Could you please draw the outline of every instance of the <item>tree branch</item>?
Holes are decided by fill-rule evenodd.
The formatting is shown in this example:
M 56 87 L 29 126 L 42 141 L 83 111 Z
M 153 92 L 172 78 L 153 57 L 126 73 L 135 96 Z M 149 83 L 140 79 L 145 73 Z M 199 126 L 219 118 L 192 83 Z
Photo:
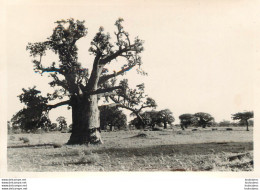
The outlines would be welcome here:
M 142 105 L 138 110 L 138 112 L 141 112 L 142 109 L 151 107 L 151 105 L 145 105 L 147 106 Z
M 121 103 L 117 101 L 113 96 L 109 96 L 111 100 L 115 102 L 117 105 L 119 107 L 127 109 L 133 112 L 136 112 L 136 110 L 127 106 L 126 106 L 122 104 L 119 104 Z
M 121 49 L 105 58 L 100 60 L 99 64 L 102 65 L 108 64 L 106 63 L 113 61 L 111 60 L 115 59 L 123 53 L 131 50 L 131 48 L 129 47 L 127 48 Z
M 109 108 L 114 107 L 120 105 L 117 103 L 110 103 L 112 104 L 108 104 L 99 106 L 99 109 L 103 107 L 108 107 Z
M 61 102 L 60 102 L 56 104 L 52 105 L 47 105 L 47 108 L 48 110 L 59 107 L 59 106 L 66 105 L 70 103 L 70 100 L 65 101 Z
M 104 89 L 99 89 L 95 91 L 89 92 L 87 92 L 87 95 L 92 95 L 104 93 L 110 92 L 117 89 L 121 89 L 123 87 L 121 86 L 117 86 L 113 87 Z
M 44 73 L 45 72 L 57 72 L 61 74 L 62 74 L 62 70 L 54 67 L 42 68 L 44 67 L 38 67 L 34 70 L 40 70 L 38 71 L 34 71 L 37 72 L 41 71 L 40 74 Z
M 121 70 L 112 74 L 107 75 L 103 75 L 100 79 L 98 83 L 98 85 L 100 85 L 107 81 L 108 80 L 119 75 L 124 73 L 124 72 L 128 71 L 134 67 L 135 66 L 137 65 L 135 64 L 129 66 L 125 68 L 124 68 Z

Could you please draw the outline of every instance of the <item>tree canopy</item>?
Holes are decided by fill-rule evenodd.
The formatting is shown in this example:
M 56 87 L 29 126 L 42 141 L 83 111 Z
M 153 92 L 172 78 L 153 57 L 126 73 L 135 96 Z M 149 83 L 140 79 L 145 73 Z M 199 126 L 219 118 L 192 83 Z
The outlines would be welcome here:
M 193 114 L 185 113 L 187 114 L 183 114 L 179 116 L 180 122 L 180 123 L 182 130 L 183 130 L 188 127 L 188 126 L 193 125 L 197 123 L 197 119 Z
M 200 126 L 204 128 L 208 126 L 212 126 L 214 122 L 214 117 L 212 117 L 209 113 L 199 112 L 197 113 L 195 113 L 194 116 L 195 116 L 197 121 L 196 120 L 196 125 Z
M 100 122 L 101 128 L 102 130 L 106 129 L 107 126 L 109 126 L 111 132 L 113 129 L 113 127 L 115 127 L 119 130 L 124 127 L 126 127 L 127 123 L 127 118 L 125 114 L 124 114 L 122 110 L 120 110 L 116 107 L 106 107 L 104 106 L 100 108 Z
M 109 98 L 117 104 L 125 108 L 131 108 L 139 102 L 142 108 L 155 103 L 152 99 L 146 98 L 144 103 L 138 100 L 143 99 L 142 86 L 138 86 L 139 90 L 139 94 L 130 90 L 124 82 L 117 84 L 114 82 L 116 77 L 123 75 L 135 67 L 138 73 L 143 74 L 147 74 L 141 69 L 142 61 L 140 54 L 143 52 L 143 41 L 136 37 L 133 40 L 123 26 L 123 19 L 119 18 L 115 23 L 115 41 L 113 41 L 109 33 L 105 33 L 104 27 L 100 27 L 98 31 L 90 43 L 89 52 L 94 58 L 92 63 L 86 67 L 79 62 L 78 57 L 78 51 L 77 42 L 87 35 L 88 31 L 84 21 L 74 20 L 75 19 L 61 20 L 56 22 L 56 26 L 50 36 L 44 42 L 29 43 L 26 48 L 33 58 L 34 71 L 42 75 L 48 73 L 52 80 L 49 84 L 55 88 L 54 92 L 48 94 L 48 100 L 66 99 L 58 103 L 51 105 L 47 101 L 43 111 L 47 111 L 62 105 L 69 105 L 72 109 L 72 133 L 68 144 L 74 144 L 103 143 L 99 132 L 100 124 L 98 102 L 101 96 L 106 96 L 111 95 Z M 58 56 L 58 62 L 49 63 L 47 67 L 44 63 L 44 58 L 50 50 Z M 115 63 L 121 67 L 117 72 L 109 68 L 111 63 Z M 122 101 L 114 97 L 113 92 L 125 100 Z M 127 98 L 129 105 L 125 104 Z
M 162 124 L 163 122 L 164 128 L 165 129 L 167 128 L 167 124 L 172 124 L 175 120 L 174 116 L 171 114 L 173 114 L 169 109 L 166 109 L 159 111 L 158 115 L 159 119 L 159 120 Z
M 249 119 L 254 118 L 254 114 L 253 111 L 247 111 L 243 112 L 239 112 L 234 114 L 232 114 L 232 119 L 235 120 L 239 120 L 241 122 L 245 122 L 245 123 L 247 127 L 247 131 L 249 131 L 248 122 Z
M 153 130 L 156 125 L 158 126 L 162 126 L 162 123 L 165 130 L 167 128 L 167 124 L 171 124 L 175 121 L 174 117 L 169 109 L 165 109 L 163 110 L 157 111 L 155 110 L 147 111 L 140 113 L 140 118 L 138 117 L 134 118 L 130 123 L 138 128 L 146 127 L 147 126 L 151 128 Z
M 46 98 L 40 95 L 40 91 L 36 90 L 36 85 L 32 88 L 26 89 L 22 89 L 23 93 L 18 96 L 20 100 L 20 102 L 25 104 L 25 107 L 19 111 L 13 116 L 11 120 L 12 124 L 15 128 L 19 128 L 23 130 L 24 131 L 34 131 L 39 128 L 46 130 L 49 126 L 51 124 L 50 120 L 46 111 L 46 103 L 48 102 L 48 98 Z

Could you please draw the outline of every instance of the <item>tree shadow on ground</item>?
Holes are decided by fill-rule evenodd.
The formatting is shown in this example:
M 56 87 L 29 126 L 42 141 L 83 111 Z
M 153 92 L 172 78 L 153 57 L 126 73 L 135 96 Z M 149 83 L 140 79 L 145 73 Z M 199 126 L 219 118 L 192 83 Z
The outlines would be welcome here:
M 164 145 L 160 145 L 147 147 L 129 148 L 101 148 L 96 150 L 92 150 L 93 153 L 102 154 L 106 153 L 110 155 L 111 156 L 122 157 L 126 157 L 134 155 L 137 156 L 142 156 L 151 155 L 155 156 L 163 154 L 166 155 L 182 154 L 185 155 L 192 155 L 196 154 L 201 155 L 205 155 L 215 153 L 226 152 L 237 153 L 254 150 L 253 149 L 253 143 L 251 142 L 227 142 L 217 143 L 213 142 L 215 143 L 208 143 L 190 144 L 186 144 Z

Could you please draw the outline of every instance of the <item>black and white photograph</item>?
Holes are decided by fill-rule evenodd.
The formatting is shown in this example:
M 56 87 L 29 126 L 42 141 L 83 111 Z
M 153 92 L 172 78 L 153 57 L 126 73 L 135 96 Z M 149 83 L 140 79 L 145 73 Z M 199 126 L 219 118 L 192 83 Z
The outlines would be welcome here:
M 219 1 L 207 0 L 117 1 L 67 1 L 18 0 L 5 2 L 2 21 L 4 33 L 3 42 L 4 46 L 0 69 L 3 82 L 1 97 L 1 153 L 1 172 L 7 176 L 14 174 L 22 178 L 24 172 L 34 174 L 91 172 L 100 174 L 110 172 L 142 172 L 149 173 L 166 172 L 172 174 L 227 173 L 235 176 L 240 173 L 254 177 L 259 177 L 259 165 L 256 158 L 259 147 L 256 141 L 259 137 L 259 129 L 257 119 L 259 76 L 260 18 L 258 2 L 241 0 Z

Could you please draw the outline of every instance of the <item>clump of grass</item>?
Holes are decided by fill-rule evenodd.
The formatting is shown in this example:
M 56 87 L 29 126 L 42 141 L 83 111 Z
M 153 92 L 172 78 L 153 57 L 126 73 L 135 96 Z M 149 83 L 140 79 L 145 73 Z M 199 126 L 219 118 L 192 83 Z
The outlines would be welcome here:
M 140 133 L 137 135 L 135 136 L 138 137 L 147 137 L 147 134 L 140 132 L 142 133 Z
M 56 148 L 61 148 L 62 146 L 62 144 L 58 143 L 53 143 L 53 147 Z
M 147 138 L 149 136 L 147 134 L 143 132 L 139 132 L 138 134 L 130 138 Z
M 31 141 L 26 137 L 20 137 L 19 140 L 22 141 L 24 142 L 22 143 L 29 143 Z
M 81 151 L 80 154 L 78 161 L 77 160 L 76 164 L 85 164 L 92 165 L 99 162 L 100 159 L 98 154 L 95 154 L 91 152 L 93 151 L 84 150 L 86 151 Z
M 92 155 L 93 154 L 91 150 L 83 150 L 84 155 Z
M 162 129 L 156 127 L 151 130 L 153 131 L 162 131 Z

